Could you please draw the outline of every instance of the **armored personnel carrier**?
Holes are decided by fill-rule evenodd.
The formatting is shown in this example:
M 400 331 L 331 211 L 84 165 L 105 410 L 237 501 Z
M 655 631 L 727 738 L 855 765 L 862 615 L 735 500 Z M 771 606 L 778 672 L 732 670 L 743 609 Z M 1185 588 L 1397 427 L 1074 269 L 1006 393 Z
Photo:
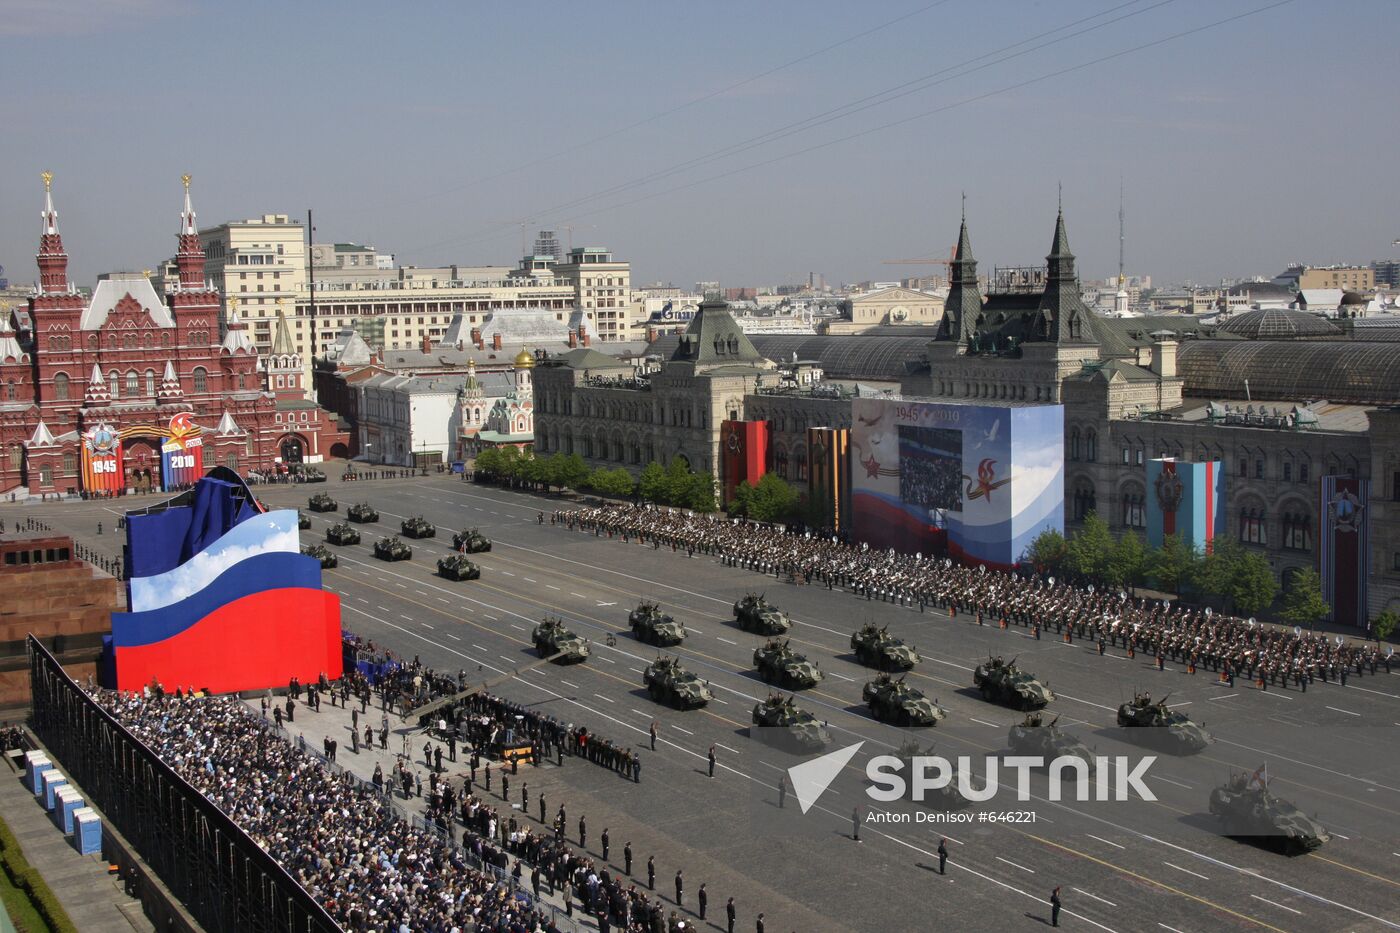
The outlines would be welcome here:
M 687 635 L 684 625 L 668 614 L 663 613 L 657 603 L 650 601 L 644 601 L 629 613 L 629 624 L 635 637 L 642 641 L 659 646 L 669 646 L 681 643 Z
M 591 647 L 587 641 L 567 628 L 561 619 L 551 617 L 544 620 L 534 629 L 532 639 L 538 654 L 543 658 L 562 652 L 563 656 L 556 659 L 556 663 L 568 663 L 582 661 L 590 655 Z
M 315 558 L 319 561 L 323 569 L 329 569 L 338 566 L 338 557 L 331 551 L 323 545 L 319 544 L 314 544 L 302 547 L 302 554 Z
M 312 466 L 303 466 L 299 472 L 304 482 L 309 483 L 323 483 L 327 481 L 326 474 L 319 468 Z
M 357 503 L 348 508 L 346 515 L 347 519 L 353 522 L 364 524 L 365 523 L 375 523 L 379 521 L 379 514 L 372 506 L 367 503 Z
M 906 645 L 899 639 L 889 634 L 886 627 L 878 627 L 871 623 L 868 623 L 851 636 L 851 646 L 858 660 L 862 663 L 883 670 L 909 670 L 921 659 L 914 648 Z
M 297 513 L 298 519 L 298 526 L 299 530 L 308 530 L 311 526 L 311 521 L 310 517 L 298 509 Z
M 1166 704 L 1166 697 L 1156 703 L 1152 702 L 1150 694 L 1143 692 L 1135 695 L 1132 701 L 1121 704 L 1117 711 L 1117 725 L 1128 730 L 1125 735 L 1130 740 L 1172 755 L 1192 755 L 1204 750 L 1211 741 L 1211 736 L 1200 726 L 1181 713 L 1171 709 Z
M 960 787 L 963 779 L 954 763 L 948 783 L 939 788 L 922 788 L 923 799 L 914 801 L 927 808 L 942 811 L 962 810 L 972 805 L 972 801 L 965 796 Z M 915 782 L 911 776 L 912 766 L 915 759 L 921 756 L 930 756 L 934 754 L 932 746 L 922 752 L 917 742 L 911 739 L 903 742 L 895 755 L 905 763 L 903 774 L 905 781 L 905 799 L 915 800 Z M 965 778 L 972 789 L 979 791 L 985 788 L 985 781 L 970 772 Z
M 759 740 L 779 748 L 798 753 L 819 751 L 831 742 L 831 736 L 827 730 L 813 714 L 797 705 L 791 697 L 786 698 L 770 693 L 764 700 L 756 704 L 752 712 L 752 720 Z
M 693 709 L 705 706 L 714 695 L 698 676 L 682 667 L 678 659 L 673 657 L 659 657 L 644 671 L 644 681 L 652 699 L 680 709 Z
M 1039 756 L 1047 762 L 1056 757 L 1069 756 L 1081 758 L 1091 770 L 1095 767 L 1094 755 L 1090 749 L 1074 736 L 1060 729 L 1057 724 L 1058 717 L 1045 724 L 1042 712 L 1028 713 L 1022 722 L 1011 727 L 1008 734 L 1008 745 L 1018 755 Z
M 763 681 L 794 689 L 801 689 L 813 686 L 824 678 L 816 663 L 791 649 L 787 640 L 774 638 L 754 650 L 753 662 Z
M 1008 664 L 998 655 L 977 666 L 974 672 L 974 685 L 982 692 L 983 699 L 1024 710 L 1042 708 L 1055 698 L 1047 684 L 1043 684 L 1032 675 L 1016 667 L 1014 659 Z
M 475 580 L 480 578 L 481 572 L 479 567 L 463 555 L 457 554 L 440 558 L 437 563 L 437 570 L 439 575 L 446 579 L 457 581 Z
M 490 552 L 492 545 L 492 541 L 475 528 L 455 533 L 452 540 L 453 549 L 465 553 L 473 553 Z
M 329 527 L 326 534 L 326 539 L 329 543 L 341 546 L 347 546 L 359 544 L 362 539 L 357 529 L 345 522 L 339 522 Z
M 1232 775 L 1228 782 L 1212 791 L 1209 802 L 1210 812 L 1221 820 L 1225 834 L 1271 848 L 1288 855 L 1295 855 L 1315 850 L 1330 840 L 1330 834 L 1313 818 L 1308 816 L 1291 803 L 1270 794 L 1261 775 L 1256 774 L 1252 778 L 1241 773 Z
M 763 635 L 780 635 L 786 633 L 791 625 L 788 615 L 767 601 L 763 595 L 748 594 L 734 604 L 734 615 L 741 629 Z
M 308 507 L 311 511 L 318 512 L 334 512 L 338 510 L 338 503 L 326 493 L 318 493 L 309 498 L 308 503 Z
M 401 522 L 401 532 L 404 536 L 415 539 L 433 538 L 436 534 L 436 526 L 421 516 L 414 516 Z
M 933 726 L 946 717 L 946 711 L 929 699 L 919 690 L 905 683 L 903 679 L 895 680 L 887 673 L 881 673 L 876 679 L 866 683 L 862 691 L 863 700 L 868 704 L 873 717 L 879 721 L 899 726 Z
M 392 562 L 412 559 L 412 548 L 396 536 L 376 540 L 373 548 L 374 554 L 379 559 Z

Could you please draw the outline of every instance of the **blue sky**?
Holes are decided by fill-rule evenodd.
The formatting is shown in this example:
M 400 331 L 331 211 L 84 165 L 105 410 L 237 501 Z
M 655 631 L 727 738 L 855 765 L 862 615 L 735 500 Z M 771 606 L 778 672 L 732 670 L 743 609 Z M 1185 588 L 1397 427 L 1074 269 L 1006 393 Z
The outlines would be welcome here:
M 1400 256 L 1394 165 L 1400 141 L 1393 94 L 1400 5 L 1391 0 L 1299 1 L 1078 70 L 1054 73 L 1268 4 L 1270 0 L 787 2 L 521 4 L 6 0 L 0 30 L 0 261 L 13 281 L 33 279 L 43 169 L 51 169 L 74 279 L 86 284 L 105 269 L 146 268 L 173 252 L 182 172 L 193 172 L 200 223 L 315 208 L 318 239 L 369 242 L 409 263 L 512 263 L 520 252 L 520 228 L 574 226 L 574 245 L 605 245 L 633 262 L 634 282 L 720 280 L 729 285 L 778 284 L 821 271 L 831 282 L 894 278 L 920 267 L 882 265 L 882 259 L 943 255 L 956 238 L 960 192 L 966 191 L 973 248 L 984 265 L 1039 262 L 1050 245 L 1058 184 L 1062 184 L 1070 241 L 1089 278 L 1116 271 L 1118 180 L 1127 188 L 1128 270 L 1168 281 L 1278 272 L 1287 261 L 1363 261 Z M 713 152 L 931 74 L 937 84 L 726 157 Z M 1083 19 L 1046 48 L 997 51 Z

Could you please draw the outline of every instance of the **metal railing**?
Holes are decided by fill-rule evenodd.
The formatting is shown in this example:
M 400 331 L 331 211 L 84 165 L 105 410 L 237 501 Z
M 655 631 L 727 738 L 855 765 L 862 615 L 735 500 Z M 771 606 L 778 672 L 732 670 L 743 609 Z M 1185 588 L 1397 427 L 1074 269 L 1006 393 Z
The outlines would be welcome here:
M 33 730 L 110 824 L 123 834 L 156 874 L 206 930 L 233 933 L 339 933 L 341 927 L 285 869 L 218 808 L 90 698 L 36 639 L 28 638 Z

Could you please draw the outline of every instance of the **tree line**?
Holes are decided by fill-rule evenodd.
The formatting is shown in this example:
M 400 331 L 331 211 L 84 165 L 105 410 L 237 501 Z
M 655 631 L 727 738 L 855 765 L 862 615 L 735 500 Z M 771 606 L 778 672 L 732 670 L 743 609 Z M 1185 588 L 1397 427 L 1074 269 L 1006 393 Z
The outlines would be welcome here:
M 513 486 L 522 486 L 546 492 L 567 488 L 615 498 L 636 497 L 648 502 L 684 508 L 699 512 L 716 511 L 715 480 L 709 472 L 693 472 L 683 458 L 675 457 L 667 467 L 653 461 L 644 468 L 639 478 L 634 478 L 628 469 L 599 467 L 590 469 L 580 455 L 558 452 L 548 457 L 535 457 L 531 447 L 504 446 L 485 449 L 475 457 L 474 470 L 477 479 Z
M 1106 522 L 1092 511 L 1085 518 L 1081 527 L 1067 538 L 1056 530 L 1045 530 L 1032 541 L 1026 556 L 1039 574 L 1064 575 L 1105 588 L 1123 590 L 1145 585 L 1161 591 L 1218 602 L 1225 610 L 1246 616 L 1256 615 L 1273 605 L 1279 594 L 1279 585 L 1265 556 L 1225 537 L 1216 537 L 1208 554 L 1178 534 L 1165 536 L 1161 547 L 1150 547 L 1138 533 L 1128 531 L 1115 539 Z M 1324 620 L 1332 611 L 1323 597 L 1320 575 L 1310 567 L 1294 574 L 1278 615 L 1281 620 L 1305 628 Z

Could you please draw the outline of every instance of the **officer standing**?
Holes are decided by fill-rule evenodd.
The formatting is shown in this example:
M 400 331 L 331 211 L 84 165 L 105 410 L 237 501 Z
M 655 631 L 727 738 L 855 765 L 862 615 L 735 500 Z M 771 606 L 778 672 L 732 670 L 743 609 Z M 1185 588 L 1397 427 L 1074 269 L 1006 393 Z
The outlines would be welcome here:
M 647 882 L 649 890 L 654 890 L 655 871 L 654 856 L 649 856 L 647 864 Z
M 579 844 L 581 849 L 586 849 L 586 818 L 581 815 L 578 822 Z
M 630 877 L 632 873 L 633 853 L 629 840 L 624 847 L 624 867 L 625 873 Z
M 765 933 L 764 913 L 760 913 L 756 920 L 755 929 L 755 933 Z
M 650 747 L 652 751 L 656 751 L 656 745 L 658 733 L 658 725 L 657 721 L 653 720 L 649 727 L 650 743 Z
M 682 869 L 677 870 L 674 881 L 675 889 L 675 899 L 677 906 L 683 906 L 683 878 Z
M 729 897 L 726 904 L 727 929 L 727 933 L 734 933 L 736 917 L 736 909 L 733 897 Z
M 1059 916 L 1061 908 L 1061 902 L 1059 894 L 1061 889 L 1058 885 L 1052 892 L 1050 900 L 1052 917 L 1051 922 L 1052 927 L 1058 927 Z
M 522 782 L 521 796 L 522 800 L 522 811 L 528 818 L 528 805 L 529 797 L 528 782 Z
M 946 840 L 940 839 L 937 852 L 939 863 L 939 875 L 946 875 L 946 865 L 947 857 Z
M 708 897 L 705 882 L 698 887 L 697 895 L 699 908 L 699 920 L 706 920 L 706 914 Z
M 778 791 L 779 805 L 780 809 L 785 808 L 786 786 L 785 776 L 780 774 L 778 781 Z
M 608 861 L 610 846 L 609 830 L 605 827 L 600 838 L 602 850 L 602 858 L 604 862 Z
M 858 843 L 862 841 L 859 835 L 860 811 L 858 804 L 853 810 L 852 816 L 853 836 L 853 840 Z
M 707 756 L 708 764 L 708 778 L 714 778 L 716 759 L 715 746 L 713 744 L 709 749 Z

